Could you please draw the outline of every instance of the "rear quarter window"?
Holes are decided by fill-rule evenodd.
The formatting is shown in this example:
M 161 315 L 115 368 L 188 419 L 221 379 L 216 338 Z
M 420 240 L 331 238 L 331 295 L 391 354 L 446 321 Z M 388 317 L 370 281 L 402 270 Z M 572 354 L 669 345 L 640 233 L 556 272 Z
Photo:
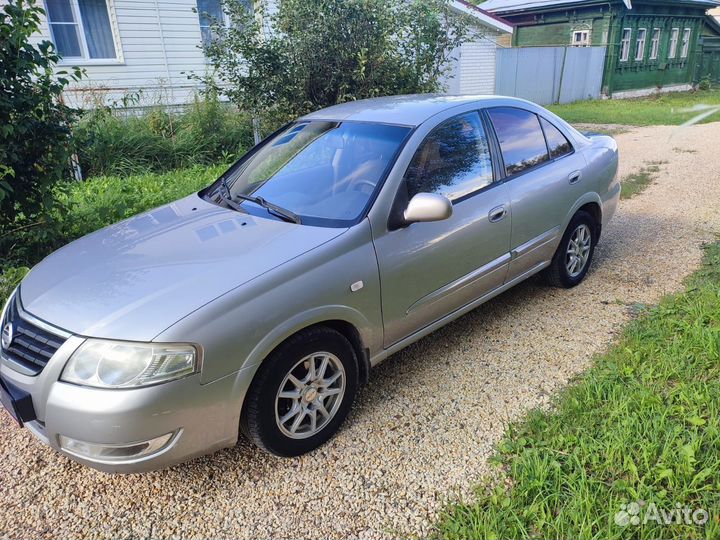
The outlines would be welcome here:
M 543 118 L 540 119 L 545 135 L 551 159 L 555 159 L 569 154 L 573 152 L 573 148 L 570 142 L 560 130 L 548 121 Z
M 545 139 L 538 116 L 531 112 L 522 109 L 506 107 L 488 109 L 489 115 L 497 135 L 505 165 L 507 176 L 513 176 L 550 160 Z

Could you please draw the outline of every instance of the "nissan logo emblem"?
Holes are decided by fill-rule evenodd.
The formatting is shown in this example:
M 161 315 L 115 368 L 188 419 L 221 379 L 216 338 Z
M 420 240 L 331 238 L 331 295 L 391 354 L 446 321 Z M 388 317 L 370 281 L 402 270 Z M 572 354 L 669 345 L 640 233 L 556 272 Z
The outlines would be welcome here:
M 1 344 L 3 349 L 8 349 L 12 343 L 14 335 L 14 329 L 12 323 L 7 323 L 3 329 L 1 339 Z

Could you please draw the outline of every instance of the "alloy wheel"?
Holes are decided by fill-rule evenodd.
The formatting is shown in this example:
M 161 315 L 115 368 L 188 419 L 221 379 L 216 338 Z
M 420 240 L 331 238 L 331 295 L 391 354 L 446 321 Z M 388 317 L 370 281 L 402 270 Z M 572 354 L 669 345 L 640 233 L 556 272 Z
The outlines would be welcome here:
M 345 369 L 341 361 L 333 354 L 326 352 L 317 352 L 305 357 L 295 364 L 283 379 L 276 396 L 275 405 L 276 422 L 282 433 L 289 438 L 302 439 L 313 436 L 325 427 L 335 415 L 343 399 L 346 385 Z
M 585 224 L 580 224 L 573 232 L 570 238 L 567 248 L 565 265 L 569 276 L 574 278 L 580 275 L 587 265 L 592 245 L 592 234 L 589 227 Z

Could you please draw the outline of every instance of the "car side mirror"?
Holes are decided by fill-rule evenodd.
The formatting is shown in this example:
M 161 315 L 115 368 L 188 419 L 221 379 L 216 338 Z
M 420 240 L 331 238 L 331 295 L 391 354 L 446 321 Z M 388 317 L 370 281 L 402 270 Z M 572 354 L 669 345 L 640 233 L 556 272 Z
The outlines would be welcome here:
M 451 217 L 453 213 L 453 209 L 451 201 L 446 197 L 442 195 L 433 193 L 417 193 L 410 201 L 403 215 L 405 222 L 408 224 L 416 222 L 428 222 L 441 221 Z

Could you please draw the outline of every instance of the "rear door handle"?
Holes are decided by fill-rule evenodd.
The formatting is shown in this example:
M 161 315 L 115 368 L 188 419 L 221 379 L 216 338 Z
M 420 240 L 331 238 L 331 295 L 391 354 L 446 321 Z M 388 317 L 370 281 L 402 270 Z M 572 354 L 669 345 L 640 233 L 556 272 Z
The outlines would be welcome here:
M 491 210 L 488 215 L 488 218 L 491 223 L 496 223 L 502 221 L 506 217 L 508 213 L 506 207 L 501 205 Z
M 577 183 L 581 180 L 582 174 L 580 171 L 575 171 L 568 176 L 569 183 L 572 185 Z

